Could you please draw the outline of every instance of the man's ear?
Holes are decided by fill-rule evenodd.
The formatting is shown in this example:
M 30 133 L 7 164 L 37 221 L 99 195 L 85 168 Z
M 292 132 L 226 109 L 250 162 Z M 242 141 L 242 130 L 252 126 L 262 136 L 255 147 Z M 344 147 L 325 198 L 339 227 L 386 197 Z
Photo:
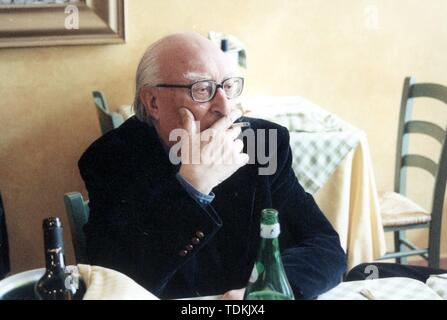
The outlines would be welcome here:
M 159 109 L 157 103 L 157 99 L 155 93 L 156 88 L 149 87 L 145 87 L 140 90 L 140 99 L 144 105 L 148 114 L 149 114 L 152 119 L 157 120 L 159 119 Z

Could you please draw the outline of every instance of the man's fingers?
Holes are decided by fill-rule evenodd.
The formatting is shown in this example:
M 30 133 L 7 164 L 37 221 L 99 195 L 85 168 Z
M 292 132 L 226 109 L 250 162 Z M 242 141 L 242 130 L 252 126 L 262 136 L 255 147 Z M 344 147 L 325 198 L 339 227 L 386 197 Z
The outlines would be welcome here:
M 235 163 L 241 167 L 246 165 L 249 161 L 249 155 L 245 153 L 240 153 L 236 155 Z
M 236 151 L 236 152 L 240 153 L 243 149 L 244 148 L 244 144 L 242 140 L 238 139 L 234 141 L 234 148 Z
M 248 160 L 246 157 L 247 155 L 242 153 L 244 145 L 242 140 L 236 139 L 235 141 L 227 142 L 225 144 L 221 151 L 221 159 L 218 159 L 218 163 L 221 163 L 227 165 L 234 165 L 241 166 L 246 164 Z
M 181 108 L 180 107 L 179 112 L 182 122 L 183 129 L 184 129 L 191 135 L 197 133 L 197 132 L 194 115 L 187 109 L 185 108 Z
M 227 291 L 223 296 L 222 294 L 221 300 L 243 300 L 244 295 L 245 291 L 245 288 L 241 289 Z
M 225 116 L 220 119 L 210 127 L 216 130 L 220 130 L 221 131 L 229 128 L 234 122 L 235 121 L 242 116 L 242 112 L 238 109 L 235 109 L 231 111 L 231 113 L 227 116 Z
M 200 162 L 200 138 L 196 140 L 196 130 L 197 132 L 194 116 L 188 109 L 184 108 L 180 108 L 178 111 L 180 115 L 182 124 L 181 137 L 181 147 L 180 151 L 182 164 L 195 164 Z
M 242 131 L 240 127 L 232 128 L 222 132 L 210 127 L 202 132 L 201 133 L 201 141 L 204 142 L 211 142 L 219 144 L 224 143 L 222 142 L 226 139 L 230 139 L 232 141 L 236 140 L 238 138 Z
M 242 131 L 240 127 L 235 127 L 237 128 L 231 128 L 227 130 L 227 134 L 231 137 L 231 140 L 236 140 L 241 133 Z

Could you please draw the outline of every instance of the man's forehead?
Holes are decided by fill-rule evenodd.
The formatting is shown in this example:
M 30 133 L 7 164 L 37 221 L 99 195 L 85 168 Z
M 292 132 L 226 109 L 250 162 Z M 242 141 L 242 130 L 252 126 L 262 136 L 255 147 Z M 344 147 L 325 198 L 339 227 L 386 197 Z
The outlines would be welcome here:
M 237 76 L 238 75 L 234 72 L 228 72 L 223 75 L 223 79 L 216 79 L 216 75 L 206 72 L 188 71 L 183 74 L 184 79 L 192 81 L 211 80 L 218 80 L 216 81 L 222 80 L 229 77 Z
M 188 72 L 183 73 L 183 77 L 188 80 L 195 81 L 205 80 L 212 79 L 212 77 L 211 73 L 205 72 L 188 71 Z
M 170 50 L 162 55 L 161 64 L 162 76 L 167 79 L 164 81 L 177 81 L 184 80 L 188 81 L 213 80 L 219 82 L 231 76 L 237 76 L 238 69 L 233 66 L 232 61 L 222 52 L 213 47 L 214 48 L 206 48 L 202 50 Z

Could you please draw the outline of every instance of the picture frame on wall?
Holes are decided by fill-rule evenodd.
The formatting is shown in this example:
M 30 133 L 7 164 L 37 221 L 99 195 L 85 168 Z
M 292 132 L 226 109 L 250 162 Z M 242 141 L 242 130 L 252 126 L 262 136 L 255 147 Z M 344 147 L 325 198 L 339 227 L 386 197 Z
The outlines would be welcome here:
M 34 47 L 66 45 L 105 44 L 121 44 L 126 42 L 126 0 L 0 0 L 0 48 Z

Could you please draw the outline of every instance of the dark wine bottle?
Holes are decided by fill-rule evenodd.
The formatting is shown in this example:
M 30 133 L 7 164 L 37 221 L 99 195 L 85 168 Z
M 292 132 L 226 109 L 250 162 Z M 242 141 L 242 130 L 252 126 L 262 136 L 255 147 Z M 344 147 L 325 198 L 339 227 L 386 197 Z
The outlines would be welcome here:
M 65 270 L 63 232 L 61 220 L 58 218 L 51 217 L 43 220 L 44 245 L 45 249 L 46 272 L 35 285 L 35 293 L 37 298 L 41 300 L 73 300 L 73 296 L 74 294 L 69 283 Z

